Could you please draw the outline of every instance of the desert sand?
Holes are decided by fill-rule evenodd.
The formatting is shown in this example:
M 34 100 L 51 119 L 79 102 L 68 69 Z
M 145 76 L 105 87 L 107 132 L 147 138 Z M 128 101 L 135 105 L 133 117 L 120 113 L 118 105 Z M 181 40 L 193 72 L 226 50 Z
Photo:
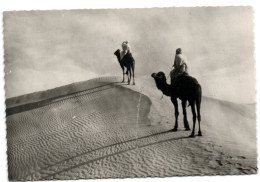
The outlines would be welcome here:
M 156 88 L 155 81 L 148 75 L 136 79 L 136 85 L 126 85 L 126 83 L 120 83 L 121 77 L 108 77 L 98 78 L 45 91 L 12 98 L 7 100 L 7 131 L 9 180 L 41 180 L 64 179 L 109 178 L 142 177 L 154 177 L 204 175 L 220 175 L 253 174 L 257 173 L 256 134 L 256 127 L 255 104 L 238 104 L 205 97 L 202 98 L 202 106 L 201 110 L 202 120 L 201 126 L 203 137 L 188 138 L 190 131 L 184 131 L 182 113 L 179 118 L 179 132 L 168 132 L 174 125 L 174 109 L 169 97 L 164 96 L 161 100 L 162 92 Z M 188 120 L 192 128 L 192 122 L 190 108 L 188 108 Z M 178 108 L 181 114 L 181 107 Z

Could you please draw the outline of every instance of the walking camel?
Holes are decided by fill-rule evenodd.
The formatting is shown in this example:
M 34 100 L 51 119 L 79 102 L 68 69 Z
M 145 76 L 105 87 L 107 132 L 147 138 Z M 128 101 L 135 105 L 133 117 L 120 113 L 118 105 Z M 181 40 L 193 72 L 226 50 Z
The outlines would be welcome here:
M 126 54 L 121 60 L 120 57 L 120 51 L 118 48 L 114 53 L 115 57 L 116 56 L 121 67 L 123 72 L 123 77 L 122 84 L 124 81 L 124 75 L 127 74 L 128 78 L 128 85 L 130 84 L 131 78 L 133 74 L 133 85 L 135 85 L 134 74 L 135 65 L 135 61 L 131 54 L 131 53 Z M 126 66 L 126 73 L 124 73 L 124 69 Z
M 151 75 L 155 80 L 156 85 L 158 89 L 162 91 L 166 96 L 170 96 L 175 109 L 175 123 L 174 127 L 171 131 L 177 131 L 178 129 L 178 115 L 179 115 L 177 98 L 179 98 L 182 102 L 182 106 L 184 118 L 184 126 L 186 131 L 190 130 L 189 125 L 187 118 L 186 107 L 187 100 L 188 101 L 191 108 L 192 113 L 193 117 L 193 128 L 190 137 L 194 137 L 195 135 L 195 131 L 196 117 L 197 117 L 199 125 L 198 136 L 202 136 L 201 128 L 200 127 L 201 117 L 200 112 L 201 100 L 202 90 L 200 85 L 196 79 L 190 76 L 186 75 L 181 75 L 176 78 L 179 83 L 181 83 L 179 87 L 176 87 L 175 82 L 170 84 L 172 85 L 167 84 L 165 74 L 162 72 L 157 72 L 159 73 L 154 73 Z M 196 105 L 197 112 L 197 116 L 196 115 L 195 107 Z

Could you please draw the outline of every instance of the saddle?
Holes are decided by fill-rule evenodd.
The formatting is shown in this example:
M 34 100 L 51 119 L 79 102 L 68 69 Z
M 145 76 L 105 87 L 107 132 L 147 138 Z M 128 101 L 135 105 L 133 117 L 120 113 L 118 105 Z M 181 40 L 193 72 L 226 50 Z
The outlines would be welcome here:
M 180 79 L 178 78 L 185 76 L 189 76 L 189 74 L 188 73 L 184 71 L 185 72 L 181 72 L 175 69 L 170 72 L 171 82 L 172 83 L 177 82 L 175 81 Z
M 177 73 L 177 74 L 173 71 L 172 70 L 170 74 L 171 78 L 171 85 L 174 86 L 175 90 L 174 88 L 176 94 L 180 94 L 180 92 L 182 85 L 183 79 L 188 76 L 189 76 L 187 72 Z
M 121 61 L 126 65 L 134 63 L 132 64 L 135 64 L 135 61 L 132 55 L 132 53 L 128 52 L 127 52 L 124 57 L 123 57 Z

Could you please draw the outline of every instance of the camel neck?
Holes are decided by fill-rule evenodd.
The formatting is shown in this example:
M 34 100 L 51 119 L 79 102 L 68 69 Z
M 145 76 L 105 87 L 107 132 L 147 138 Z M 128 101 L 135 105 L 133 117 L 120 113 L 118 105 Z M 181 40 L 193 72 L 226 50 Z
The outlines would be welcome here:
M 168 83 L 167 85 L 166 79 L 165 81 L 159 82 L 157 82 L 157 86 L 159 90 L 160 89 L 163 93 L 163 94 L 167 96 L 171 96 L 171 87 Z
M 116 56 L 119 62 L 121 60 L 120 57 L 120 53 L 118 54 L 116 54 Z

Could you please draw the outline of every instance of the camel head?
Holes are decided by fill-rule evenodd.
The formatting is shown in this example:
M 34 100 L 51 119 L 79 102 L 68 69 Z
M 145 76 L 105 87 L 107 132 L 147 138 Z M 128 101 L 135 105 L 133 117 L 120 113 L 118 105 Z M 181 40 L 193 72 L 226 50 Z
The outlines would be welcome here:
M 120 49 L 117 49 L 114 53 L 114 54 L 117 58 L 120 64 Z
M 157 73 L 153 73 L 151 76 L 154 78 L 157 88 L 161 90 L 165 85 L 166 83 L 167 85 L 166 80 L 166 78 L 164 72 L 161 71 Z
M 151 76 L 155 79 L 156 83 L 159 82 L 166 82 L 166 77 L 164 73 L 165 72 L 159 72 L 157 73 L 153 73 Z
M 120 54 L 120 49 L 117 49 L 114 53 L 114 55 L 119 56 Z
M 170 85 L 168 85 L 166 81 L 166 77 L 164 73 L 162 72 L 157 72 L 159 73 L 154 73 L 151 75 L 155 80 L 156 85 L 158 89 L 162 91 L 163 93 L 164 94 L 168 96 L 170 96 Z

